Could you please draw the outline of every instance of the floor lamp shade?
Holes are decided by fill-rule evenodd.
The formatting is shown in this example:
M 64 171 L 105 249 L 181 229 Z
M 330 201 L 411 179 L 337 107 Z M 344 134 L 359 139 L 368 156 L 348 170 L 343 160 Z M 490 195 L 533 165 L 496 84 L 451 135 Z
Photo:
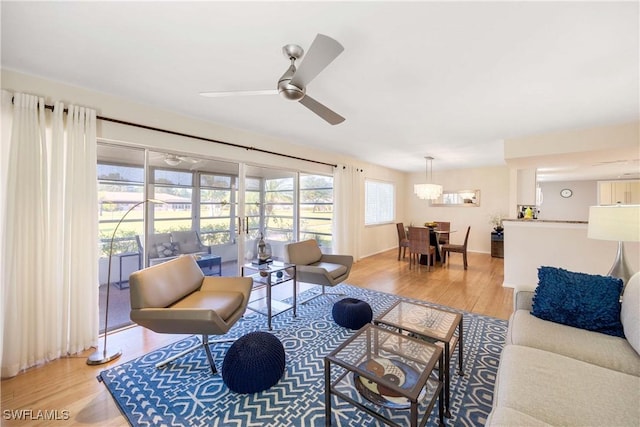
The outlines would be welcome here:
M 621 278 L 626 283 L 632 274 L 631 270 L 628 266 L 624 257 L 624 249 L 623 242 L 636 242 L 640 241 L 640 205 L 615 205 L 611 206 L 591 206 L 589 210 L 588 233 L 588 238 L 603 240 L 618 241 L 618 252 L 614 263 L 608 275 Z
M 108 264 L 107 282 L 105 308 L 105 322 L 104 341 L 102 350 L 99 348 L 92 354 L 88 357 L 86 361 L 88 365 L 97 365 L 107 363 L 120 357 L 122 353 L 120 349 L 109 349 L 107 345 L 108 329 L 109 300 L 110 292 L 110 284 L 111 268 L 113 252 L 113 246 L 117 231 L 120 225 L 130 212 L 134 210 L 135 208 L 148 202 L 163 204 L 166 202 L 154 199 L 147 199 L 131 206 L 120 219 L 114 230 L 110 240 Z

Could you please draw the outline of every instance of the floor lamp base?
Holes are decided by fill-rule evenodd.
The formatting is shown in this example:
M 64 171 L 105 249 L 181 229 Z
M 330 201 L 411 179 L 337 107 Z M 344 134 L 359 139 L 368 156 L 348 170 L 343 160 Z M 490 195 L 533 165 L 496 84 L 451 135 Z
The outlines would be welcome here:
M 107 363 L 118 358 L 122 355 L 122 350 L 111 350 L 107 349 L 106 351 L 102 351 L 98 350 L 88 357 L 86 363 L 89 365 L 98 365 Z

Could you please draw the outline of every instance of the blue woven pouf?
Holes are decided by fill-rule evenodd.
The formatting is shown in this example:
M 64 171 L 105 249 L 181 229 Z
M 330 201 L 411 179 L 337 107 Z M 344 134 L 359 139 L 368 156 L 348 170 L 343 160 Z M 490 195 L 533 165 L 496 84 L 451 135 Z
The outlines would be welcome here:
M 344 298 L 333 305 L 332 312 L 333 318 L 338 325 L 351 329 L 357 330 L 372 321 L 373 313 L 371 307 L 367 302 L 353 298 Z
M 262 332 L 252 332 L 243 336 L 233 343 L 224 358 L 222 369 L 222 378 L 228 388 L 238 393 L 254 393 L 268 389 L 277 383 L 283 375 L 285 367 L 285 350 L 279 339 L 270 333 Z

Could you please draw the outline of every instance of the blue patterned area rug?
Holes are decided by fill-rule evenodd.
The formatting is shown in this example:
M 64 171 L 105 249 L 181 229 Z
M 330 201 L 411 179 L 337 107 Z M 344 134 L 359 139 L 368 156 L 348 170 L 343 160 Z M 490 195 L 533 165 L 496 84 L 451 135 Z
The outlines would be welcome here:
M 194 351 L 160 369 L 154 368 L 156 363 L 197 343 L 199 339 L 193 336 L 152 352 L 142 357 L 101 372 L 99 379 L 103 381 L 131 426 L 296 426 L 324 426 L 324 357 L 354 333 L 350 330 L 339 326 L 333 321 L 331 312 L 333 303 L 343 298 L 339 296 L 323 296 L 298 307 L 297 319 L 288 312 L 273 318 L 273 333 L 282 342 L 286 352 L 286 370 L 280 381 L 269 390 L 249 395 L 237 394 L 226 387 L 220 374 L 212 375 L 203 349 Z M 507 321 L 464 312 L 464 377 L 456 374 L 458 351 L 454 352 L 451 362 L 451 418 L 444 418 L 448 426 L 483 426 L 491 409 L 494 385 L 500 354 L 504 344 L 507 326 Z M 438 307 L 437 305 L 342 284 L 332 289 L 371 304 L 375 318 L 399 299 Z M 381 426 L 380 421 L 332 395 L 332 426 Z M 248 310 L 246 315 L 223 337 L 237 338 L 250 332 L 266 330 L 266 317 Z M 380 408 L 399 425 L 408 425 L 409 410 Z M 218 370 L 231 343 L 211 345 Z M 438 425 L 436 405 L 427 425 L 432 426 Z

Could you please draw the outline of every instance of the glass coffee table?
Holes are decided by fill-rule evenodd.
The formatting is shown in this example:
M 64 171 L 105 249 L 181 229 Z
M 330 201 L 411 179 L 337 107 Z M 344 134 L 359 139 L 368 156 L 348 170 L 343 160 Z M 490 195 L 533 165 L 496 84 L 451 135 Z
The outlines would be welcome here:
M 399 425 L 398 417 L 403 417 L 400 425 L 425 426 L 437 399 L 440 425 L 444 426 L 443 382 L 444 378 L 443 351 L 439 346 L 370 324 L 367 324 L 324 358 L 325 392 L 325 426 L 331 426 L 331 398 L 332 394 L 389 425 Z M 419 411 L 424 414 L 419 421 Z M 409 423 L 405 422 L 408 414 Z
M 381 325 L 397 329 L 400 333 L 405 332 L 430 342 L 440 345 L 444 348 L 445 402 L 446 416 L 450 419 L 450 364 L 451 352 L 458 344 L 458 374 L 463 376 L 463 318 L 462 314 L 404 301 L 398 301 L 385 312 L 374 320 L 374 324 Z M 455 333 L 457 328 L 457 336 Z
M 297 269 L 295 264 L 274 261 L 269 263 L 261 264 L 247 263 L 242 266 L 242 276 L 253 278 L 253 290 L 266 288 L 266 296 L 249 302 L 247 308 L 264 315 L 267 316 L 267 321 L 268 329 L 272 331 L 272 318 L 286 311 L 292 310 L 294 318 L 296 317 L 297 295 Z M 292 304 L 286 302 L 277 300 L 272 298 L 272 287 L 282 284 L 290 281 L 292 288 Z

